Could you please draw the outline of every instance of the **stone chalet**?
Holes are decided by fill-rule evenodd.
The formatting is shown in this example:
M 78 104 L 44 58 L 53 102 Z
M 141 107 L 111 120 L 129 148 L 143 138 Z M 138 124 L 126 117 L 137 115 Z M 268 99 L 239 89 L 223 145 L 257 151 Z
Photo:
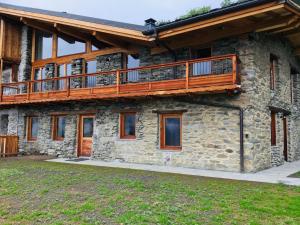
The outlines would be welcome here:
M 154 19 L 148 19 L 143 26 L 45 10 L 17 6 L 0 3 L 0 64 L 0 156 L 21 154 L 44 154 L 67 158 L 88 157 L 99 160 L 174 166 L 229 171 L 254 172 L 300 159 L 300 2 L 296 0 L 248 0 L 192 17 L 159 25 Z

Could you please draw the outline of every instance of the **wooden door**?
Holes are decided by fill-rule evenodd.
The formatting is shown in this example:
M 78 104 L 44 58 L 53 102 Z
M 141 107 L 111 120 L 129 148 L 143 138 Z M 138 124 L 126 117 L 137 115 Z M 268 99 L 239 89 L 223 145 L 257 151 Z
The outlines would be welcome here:
M 91 155 L 93 142 L 94 122 L 94 115 L 82 115 L 80 116 L 79 127 L 79 141 L 78 145 L 79 147 L 78 152 L 78 156 L 81 157 L 81 156 L 86 157 L 90 157 Z
M 283 119 L 283 126 L 284 142 L 284 157 L 285 161 L 288 161 L 288 132 L 287 119 L 285 116 Z

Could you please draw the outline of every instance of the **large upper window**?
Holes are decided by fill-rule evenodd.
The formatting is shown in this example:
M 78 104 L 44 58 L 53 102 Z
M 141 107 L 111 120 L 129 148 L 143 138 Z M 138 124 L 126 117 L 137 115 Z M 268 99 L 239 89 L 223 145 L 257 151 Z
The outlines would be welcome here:
M 182 119 L 182 115 L 180 114 L 162 114 L 161 117 L 160 121 L 161 125 L 160 135 L 161 149 L 174 150 L 180 150 L 181 148 L 182 131 L 181 129 Z
M 52 58 L 52 51 L 53 39 L 53 35 L 50 33 L 45 32 L 37 30 L 35 34 L 35 57 L 37 60 L 42 59 Z
M 70 55 L 72 54 L 81 53 L 85 52 L 85 43 L 83 42 L 78 41 L 70 39 L 64 39 L 60 37 L 58 37 L 58 44 L 57 55 L 60 56 Z

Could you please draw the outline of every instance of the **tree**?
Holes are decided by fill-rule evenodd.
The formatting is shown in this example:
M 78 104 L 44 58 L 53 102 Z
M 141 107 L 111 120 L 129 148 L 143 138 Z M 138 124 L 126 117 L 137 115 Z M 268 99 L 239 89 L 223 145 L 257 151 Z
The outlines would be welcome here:
M 222 4 L 221 2 L 221 7 L 225 7 L 229 6 L 234 3 L 232 0 L 223 0 Z

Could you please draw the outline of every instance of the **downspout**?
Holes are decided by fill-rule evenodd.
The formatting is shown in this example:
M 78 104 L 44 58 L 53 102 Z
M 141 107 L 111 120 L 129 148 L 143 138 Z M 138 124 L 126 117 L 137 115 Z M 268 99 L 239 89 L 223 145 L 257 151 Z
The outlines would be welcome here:
M 237 110 L 239 111 L 240 129 L 240 172 L 243 173 L 245 172 L 244 146 L 244 109 L 241 107 L 233 105 L 222 103 L 212 103 L 200 101 L 184 100 L 180 100 L 178 101 L 186 102 L 192 104 L 199 104 L 205 106 L 219 107 L 228 109 Z

